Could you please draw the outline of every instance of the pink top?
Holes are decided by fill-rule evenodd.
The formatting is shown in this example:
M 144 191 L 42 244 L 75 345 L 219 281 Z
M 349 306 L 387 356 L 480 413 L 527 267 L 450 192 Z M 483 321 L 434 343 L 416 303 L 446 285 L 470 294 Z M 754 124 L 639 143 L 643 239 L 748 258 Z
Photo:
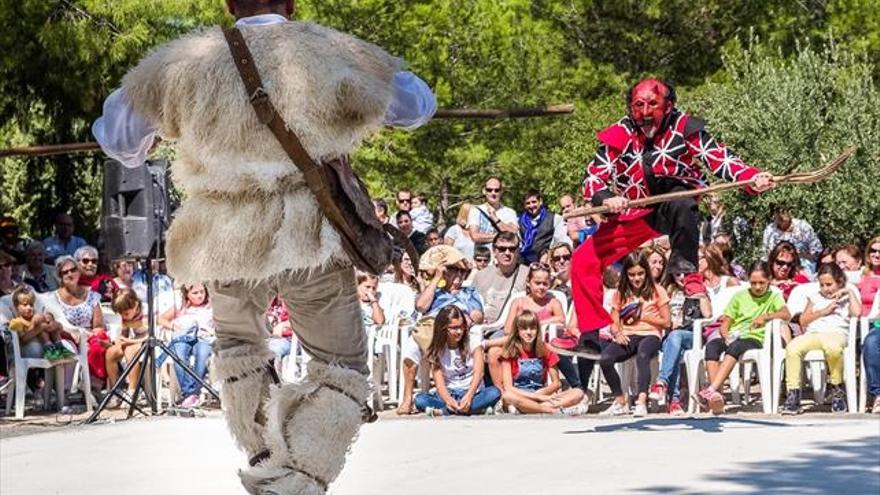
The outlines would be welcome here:
M 874 273 L 875 274 L 863 276 L 858 286 L 860 293 L 862 304 L 862 315 L 867 316 L 872 308 L 873 302 L 876 294 L 880 289 L 880 274 Z

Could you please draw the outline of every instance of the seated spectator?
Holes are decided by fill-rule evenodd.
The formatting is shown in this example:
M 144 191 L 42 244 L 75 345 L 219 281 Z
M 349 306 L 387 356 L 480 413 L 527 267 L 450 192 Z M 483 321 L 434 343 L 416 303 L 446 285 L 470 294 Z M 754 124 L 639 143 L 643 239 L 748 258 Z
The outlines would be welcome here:
M 398 211 L 395 216 L 397 225 L 401 232 L 409 238 L 420 255 L 425 253 L 428 248 L 425 234 L 414 229 L 413 226 L 410 214 L 406 211 Z
M 4 251 L 0 251 L 0 296 L 4 296 L 12 294 L 16 288 L 22 284 L 14 278 L 17 265 L 14 257 Z
M 655 284 L 662 285 L 666 276 L 667 260 L 666 255 L 658 247 L 654 246 L 647 251 L 648 262 L 650 267 L 650 272 L 651 278 Z
M 658 378 L 650 390 L 649 398 L 662 406 L 668 402 L 667 413 L 674 415 L 683 415 L 685 412 L 681 405 L 680 394 L 680 377 L 679 368 L 685 351 L 692 349 L 693 343 L 693 322 L 697 319 L 711 317 L 712 312 L 711 303 L 707 293 L 699 290 L 686 296 L 684 281 L 684 274 L 667 274 L 666 290 L 669 297 L 669 306 L 672 331 L 667 334 L 662 344 L 662 358 Z
M 15 218 L 10 216 L 4 216 L 0 218 L 0 249 L 15 258 L 16 264 L 20 265 L 25 263 L 25 251 L 31 240 L 19 236 L 19 227 Z
M 118 379 L 120 370 L 120 364 L 123 358 L 130 364 L 148 336 L 147 318 L 143 310 L 141 302 L 137 294 L 131 288 L 124 288 L 117 292 L 112 303 L 113 310 L 121 316 L 122 322 L 120 334 L 106 351 L 106 366 L 108 387 L 112 387 Z M 132 370 L 127 376 L 128 384 L 128 394 L 124 398 L 130 400 L 134 395 L 140 372 L 141 362 L 136 362 Z M 114 401 L 116 405 L 119 401 Z
M 388 206 L 384 199 L 375 199 L 373 201 L 375 213 L 378 220 L 383 224 L 389 223 L 390 219 L 388 215 Z
M 836 264 L 843 270 L 849 283 L 858 285 L 861 279 L 863 269 L 862 266 L 863 253 L 859 247 L 853 244 L 848 244 L 838 247 L 834 255 Z
M 52 266 L 45 263 L 45 249 L 42 243 L 38 241 L 33 241 L 25 248 L 25 264 L 19 268 L 19 273 L 18 278 L 35 289 L 39 293 L 43 293 L 52 291 L 58 288 L 58 279 Z
M 473 285 L 474 280 L 479 272 L 485 269 L 489 266 L 491 259 L 491 250 L 486 246 L 480 246 L 474 249 L 474 254 L 472 268 L 466 280 L 466 285 Z
M 134 282 L 133 278 L 135 267 L 134 261 L 127 259 L 117 259 L 112 262 L 111 266 L 114 276 L 112 280 L 114 287 L 114 291 L 125 288 L 131 288 Z
M 584 396 L 583 391 L 577 388 L 570 388 L 566 391 L 560 391 L 561 384 L 557 367 L 560 358 L 546 347 L 540 336 L 540 321 L 535 313 L 525 310 L 517 316 L 513 322 L 513 329 L 504 344 L 502 352 L 503 402 L 505 406 L 512 407 L 520 413 L 529 414 L 533 413 L 577 415 L 586 413 L 586 406 L 580 404 Z
M 173 331 L 169 347 L 184 363 L 189 363 L 191 355 L 194 359 L 191 370 L 203 381 L 207 373 L 209 360 L 215 338 L 215 327 L 209 292 L 202 283 L 188 285 L 184 284 L 180 289 L 182 305 L 180 309 L 171 308 L 159 315 L 158 324 Z M 201 385 L 188 374 L 176 361 L 174 367 L 182 398 L 180 407 L 187 409 L 197 407 L 200 403 Z
M 518 219 L 515 211 L 511 208 L 504 206 L 501 202 L 503 194 L 503 186 L 499 177 L 491 176 L 484 183 L 483 192 L 486 202 L 471 208 L 467 222 L 470 235 L 476 245 L 487 245 L 494 242 L 495 236 L 502 232 L 512 233 L 518 235 L 519 231 Z
M 425 360 L 430 366 L 435 389 L 430 392 L 417 394 L 415 398 L 416 408 L 430 416 L 439 415 L 461 415 L 480 414 L 487 410 L 491 410 L 500 397 L 500 392 L 495 386 L 483 386 L 483 352 L 479 341 L 470 338 L 468 320 L 462 310 L 455 306 L 447 306 L 438 313 L 435 320 L 432 341 L 425 355 Z
M 394 272 L 393 278 L 393 282 L 403 284 L 411 288 L 417 293 L 422 290 L 411 259 L 407 253 L 404 252 L 392 257 L 392 264 Z
M 763 235 L 763 249 L 765 253 L 771 253 L 780 242 L 787 241 L 793 246 L 796 254 L 808 276 L 815 273 L 816 262 L 823 249 L 822 244 L 811 225 L 804 220 L 795 218 L 784 208 L 776 208 L 774 215 L 774 220 L 765 229 Z
M 547 210 L 540 192 L 533 189 L 526 193 L 524 201 L 524 210 L 519 217 L 519 228 L 522 241 L 520 248 L 520 258 L 522 263 L 527 265 L 539 260 L 540 253 L 549 248 L 551 244 L 561 242 L 565 243 L 570 241 L 567 236 L 565 223 L 562 217 Z
M 866 404 L 867 409 L 868 404 L 872 404 L 870 411 L 874 414 L 880 414 L 880 292 L 875 294 L 872 307 L 868 315 L 870 326 L 867 334 L 863 342 L 862 349 L 867 391 Z
M 566 297 L 570 305 L 572 300 L 571 287 L 571 260 L 573 252 L 571 246 L 565 243 L 558 243 L 550 247 L 549 254 L 549 261 L 552 276 L 551 289 L 562 292 Z
M 377 290 L 378 286 L 378 277 L 358 270 L 356 274 L 357 288 L 358 297 L 360 302 L 364 327 L 367 332 L 374 328 L 381 326 L 385 323 L 385 314 L 379 303 L 379 299 L 380 295 Z
M 738 361 L 746 351 L 762 348 L 766 324 L 774 319 L 789 320 L 790 314 L 781 295 L 770 290 L 770 268 L 765 262 L 756 262 L 749 269 L 749 288 L 738 292 L 733 296 L 721 319 L 720 336 L 710 339 L 705 346 L 705 362 L 710 384 L 693 397 L 704 408 L 711 409 L 714 414 L 721 414 L 724 410 L 724 399 L 721 394 L 722 386 Z M 723 363 L 720 359 L 723 352 Z
M 434 221 L 432 213 L 429 211 L 427 203 L 427 197 L 424 193 L 420 193 L 412 197 L 411 208 L 409 211 L 412 221 L 413 229 L 427 235 L 430 229 L 434 228 Z
M 483 347 L 488 350 L 489 371 L 493 382 L 499 389 L 503 389 L 502 360 L 502 348 L 514 330 L 514 322 L 517 316 L 524 311 L 530 311 L 538 317 L 540 324 L 565 324 L 565 312 L 560 302 L 548 293 L 550 282 L 550 272 L 548 266 L 534 262 L 530 267 L 527 277 L 527 294 L 512 301 L 508 316 L 503 328 L 497 331 L 488 339 L 483 341 Z
M 46 259 L 53 263 L 57 257 L 63 255 L 73 256 L 77 249 L 81 248 L 87 244 L 85 240 L 74 235 L 75 226 L 73 218 L 69 215 L 65 213 L 60 213 L 56 216 L 55 223 L 55 235 L 45 238 L 43 242 L 46 252 Z
M 470 203 L 465 202 L 460 206 L 455 224 L 448 228 L 444 236 L 444 243 L 454 247 L 463 253 L 469 260 L 475 258 L 474 243 L 469 232 L 467 222 L 472 207 Z
M 166 273 L 165 259 L 153 259 L 151 262 L 152 280 L 153 312 L 157 315 L 167 310 L 175 307 L 175 300 L 176 300 L 173 281 Z M 147 303 L 147 296 L 148 292 L 146 269 L 135 270 L 132 276 L 131 288 L 135 290 L 142 302 Z
M 710 299 L 716 296 L 723 288 L 736 286 L 739 283 L 736 277 L 731 276 L 728 264 L 720 248 L 714 244 L 700 247 L 698 251 L 698 269 L 703 276 L 704 284 L 707 288 Z
M 833 247 L 825 247 L 819 256 L 819 260 L 816 266 L 820 265 L 832 263 L 836 263 L 835 254 L 837 249 Z
M 274 364 L 276 369 L 280 375 L 283 359 L 290 354 L 292 347 L 292 339 L 296 338 L 291 325 L 288 309 L 285 302 L 281 298 L 276 296 L 272 301 L 267 311 L 267 316 L 271 330 L 271 334 L 267 342 L 268 347 L 274 356 Z
M 29 358 L 44 358 L 50 361 L 66 359 L 76 355 L 61 343 L 65 338 L 69 341 L 73 339 L 54 318 L 50 312 L 35 312 L 36 296 L 29 287 L 21 286 L 12 295 L 14 318 L 9 321 L 9 330 L 18 333 L 22 357 Z
M 856 291 L 847 287 L 846 275 L 841 268 L 833 264 L 821 265 L 818 271 L 818 290 L 807 296 L 806 307 L 799 317 L 800 326 L 805 330 L 803 334 L 791 340 L 785 350 L 785 372 L 788 391 L 782 414 L 798 414 L 802 411 L 800 405 L 801 395 L 802 363 L 805 355 L 812 350 L 822 350 L 825 356 L 831 386 L 832 412 L 846 412 L 846 392 L 843 386 L 843 353 L 850 328 L 850 319 L 861 315 L 861 302 Z
M 788 300 L 792 290 L 797 285 L 809 282 L 809 278 L 801 273 L 801 261 L 794 245 L 787 241 L 781 241 L 771 252 L 767 262 L 772 272 L 770 281 L 772 285 L 780 289 L 783 295 L 784 300 Z
M 77 249 L 73 256 L 78 264 L 80 271 L 79 285 L 87 287 L 101 296 L 101 302 L 112 302 L 113 278 L 106 274 L 98 273 L 98 265 L 99 257 L 97 249 L 91 246 L 86 245 Z
M 482 302 L 479 295 L 474 287 L 461 287 L 468 270 L 464 257 L 461 252 L 450 246 L 442 245 L 430 249 L 421 257 L 419 270 L 430 277 L 430 281 L 418 296 L 416 302 L 416 310 L 427 316 L 436 316 L 445 306 L 454 305 L 463 311 L 471 324 L 482 323 L 484 319 Z
M 431 226 L 426 232 L 426 237 L 425 242 L 427 247 L 429 248 L 443 244 L 443 242 L 437 229 Z
M 413 196 L 411 191 L 407 189 L 403 189 L 398 191 L 396 197 L 397 209 L 397 213 L 403 211 L 408 213 L 411 209 L 412 205 L 412 200 Z M 390 222 L 393 225 L 399 228 L 397 216 L 391 217 Z
M 109 338 L 105 330 L 100 304 L 100 295 L 79 284 L 80 271 L 79 266 L 74 257 L 63 255 L 55 260 L 55 271 L 57 276 L 61 281 L 60 287 L 52 293 L 51 297 L 58 306 L 66 320 L 73 326 L 83 329 L 87 334 L 88 349 L 87 358 L 91 375 L 101 380 L 107 377 L 105 365 L 105 353 L 109 345 Z M 75 346 L 72 351 L 76 352 Z
M 729 268 L 730 273 L 739 281 L 744 281 L 747 277 L 746 271 L 744 267 L 736 262 L 734 254 L 733 243 L 733 239 L 729 236 L 725 234 L 717 235 L 714 243 L 720 251 L 724 260 Z
M 870 312 L 873 300 L 880 289 L 880 236 L 876 236 L 867 243 L 864 258 L 864 267 L 862 273 L 861 279 L 858 285 L 862 304 L 862 314 L 866 315 Z
M 560 209 L 565 223 L 567 236 L 571 242 L 571 246 L 575 247 L 580 244 L 580 231 L 586 228 L 586 217 L 575 217 L 568 219 L 564 219 L 564 216 L 574 210 L 576 206 L 573 198 L 570 194 L 565 194 L 559 198 Z
M 498 319 L 504 307 L 514 292 L 524 292 L 526 288 L 526 280 L 528 272 L 528 268 L 519 264 L 518 259 L 518 239 L 516 234 L 509 232 L 504 232 L 497 235 L 491 248 L 496 263 L 478 272 L 474 277 L 472 286 L 476 288 L 482 299 L 484 307 L 485 324 L 494 324 Z
M 659 353 L 662 334 L 670 325 L 669 298 L 662 286 L 653 283 L 647 258 L 640 250 L 626 256 L 623 261 L 618 291 L 613 300 L 611 313 L 613 342 L 609 344 L 602 350 L 600 363 L 614 398 L 614 403 L 601 414 L 617 416 L 628 412 L 625 396 L 619 376 L 613 365 L 635 356 L 637 369 L 638 393 L 633 414 L 636 418 L 647 415 L 647 396 L 651 380 L 650 362 Z

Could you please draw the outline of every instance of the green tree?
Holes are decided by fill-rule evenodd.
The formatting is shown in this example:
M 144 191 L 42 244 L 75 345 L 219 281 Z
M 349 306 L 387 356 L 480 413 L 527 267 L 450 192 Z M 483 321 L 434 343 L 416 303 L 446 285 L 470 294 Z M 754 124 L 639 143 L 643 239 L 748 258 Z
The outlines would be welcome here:
M 771 210 L 776 205 L 785 205 L 798 217 L 810 222 L 826 245 L 863 241 L 877 233 L 880 204 L 876 200 L 880 193 L 880 94 L 872 75 L 874 66 L 830 44 L 820 49 L 800 48 L 794 56 L 781 57 L 772 50 L 753 44 L 745 50 L 731 50 L 723 60 L 727 81 L 709 84 L 691 100 L 693 107 L 707 118 L 717 137 L 741 153 L 747 162 L 778 174 L 816 169 L 851 144 L 858 147 L 857 153 L 839 171 L 816 185 L 783 187 L 749 200 L 738 194 L 727 194 L 723 200 L 730 214 L 744 218 L 751 227 L 747 233 L 742 252 L 753 258 L 758 254 L 763 229 L 771 219 Z

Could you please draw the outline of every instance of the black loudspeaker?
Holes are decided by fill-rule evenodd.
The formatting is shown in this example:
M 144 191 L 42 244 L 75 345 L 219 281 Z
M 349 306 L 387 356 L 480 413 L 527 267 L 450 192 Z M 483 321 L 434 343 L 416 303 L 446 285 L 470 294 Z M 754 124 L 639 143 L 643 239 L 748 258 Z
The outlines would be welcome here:
M 159 258 L 164 231 L 168 224 L 167 161 L 162 160 L 149 161 L 135 168 L 130 168 L 115 160 L 108 160 L 105 164 L 103 186 L 103 222 L 104 248 L 112 258 L 146 258 L 152 255 Z

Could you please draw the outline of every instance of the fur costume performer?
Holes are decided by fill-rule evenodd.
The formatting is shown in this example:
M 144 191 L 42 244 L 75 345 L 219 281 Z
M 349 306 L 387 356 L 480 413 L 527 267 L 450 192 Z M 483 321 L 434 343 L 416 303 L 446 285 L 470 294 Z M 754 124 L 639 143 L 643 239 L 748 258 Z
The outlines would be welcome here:
M 179 156 L 170 169 L 175 183 L 186 194 L 167 236 L 168 269 L 178 282 L 207 282 L 211 288 L 216 327 L 215 370 L 222 383 L 222 403 L 233 437 L 249 456 L 251 468 L 239 474 L 251 494 L 323 494 L 342 469 L 346 454 L 362 422 L 368 393 L 366 343 L 353 270 L 336 232 L 324 218 L 301 173 L 254 111 L 221 29 L 211 28 L 180 38 L 154 50 L 124 77 L 122 88 L 109 97 L 92 131 L 108 155 L 123 161 L 141 162 L 155 135 L 177 141 Z M 345 34 L 315 24 L 291 22 L 278 14 L 238 18 L 236 25 L 246 40 L 272 103 L 316 162 L 347 155 L 369 134 L 384 125 L 413 128 L 429 120 L 437 106 L 429 87 L 411 73 L 400 71 L 401 62 L 378 47 Z M 303 383 L 276 386 L 266 343 L 266 311 L 275 296 L 286 301 L 299 342 L 312 359 Z

